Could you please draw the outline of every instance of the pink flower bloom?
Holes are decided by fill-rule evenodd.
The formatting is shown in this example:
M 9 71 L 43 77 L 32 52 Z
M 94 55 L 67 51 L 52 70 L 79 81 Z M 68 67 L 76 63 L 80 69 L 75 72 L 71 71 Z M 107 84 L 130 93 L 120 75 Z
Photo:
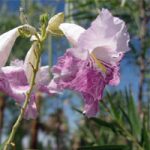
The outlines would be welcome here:
M 33 71 L 31 65 L 35 66 L 35 61 L 36 59 L 34 50 L 36 45 L 33 43 L 32 47 L 30 49 L 27 54 L 24 62 L 22 61 L 16 60 L 9 66 L 3 67 L 6 63 L 12 48 L 15 42 L 15 41 L 19 35 L 19 33 L 18 29 L 24 26 L 20 26 L 18 27 L 13 29 L 1 35 L 0 38 L 1 45 L 0 46 L 0 53 L 1 57 L 0 62 L 0 91 L 5 93 L 9 96 L 16 100 L 16 102 L 20 104 L 22 106 L 26 97 L 26 94 L 30 87 L 29 85 L 31 81 L 32 73 Z M 25 118 L 29 119 L 30 118 L 36 118 L 37 114 L 35 99 L 35 91 L 39 91 L 44 92 L 48 94 L 51 94 L 49 89 L 48 88 L 48 84 L 50 81 L 49 70 L 49 66 L 40 67 L 39 65 L 39 69 L 37 73 L 36 80 L 36 84 L 34 89 L 31 95 L 29 104 L 26 110 L 25 117 Z
M 18 60 L 13 61 L 11 64 L 11 66 L 1 67 L 0 70 L 0 91 L 5 93 L 9 96 L 16 100 L 16 102 L 22 106 L 26 97 L 26 94 L 30 87 L 29 84 L 31 80 L 30 81 L 30 76 L 32 76 L 32 71 L 29 65 L 29 61 L 31 63 L 33 63 L 33 61 L 32 57 L 34 58 L 34 56 L 31 56 L 33 53 L 33 49 L 31 46 L 31 48 L 28 52 L 25 59 L 25 62 Z M 49 66 L 45 66 L 43 67 L 39 67 L 39 69 L 37 73 L 34 90 L 33 90 L 31 95 L 29 104 L 26 110 L 25 117 L 27 119 L 32 118 L 36 118 L 37 116 L 37 112 L 35 100 L 35 92 L 37 91 L 44 92 L 50 95 L 51 94 L 48 88 L 48 84 L 50 81 L 49 70 Z M 27 73 L 28 69 L 30 69 L 29 72 L 30 73 Z M 26 69 L 26 64 L 29 67 L 27 68 Z
M 17 61 L 20 65 L 20 66 L 17 66 L 16 64 L 13 63 L 14 66 L 10 66 L 2 67 L 0 70 L 0 91 L 3 92 L 9 96 L 16 100 L 16 102 L 22 106 L 26 97 L 26 93 L 29 89 L 30 88 L 29 83 L 26 76 L 23 66 L 23 64 L 21 65 L 21 63 Z M 30 102 L 26 110 L 25 117 L 26 119 L 35 118 L 37 117 L 37 112 L 35 100 L 35 92 L 37 91 L 44 92 L 50 95 L 51 94 L 48 88 L 48 83 L 50 82 L 49 73 L 49 67 L 47 66 L 43 67 L 41 67 L 37 75 L 38 79 L 37 78 L 35 88 L 33 91 L 30 98 Z
M 25 99 L 26 95 L 25 94 L 29 88 L 29 86 L 28 86 L 24 71 L 23 72 L 22 67 L 10 66 L 6 66 L 8 67 L 2 67 L 0 71 L 0 91 L 3 92 L 9 96 L 16 100 L 16 102 L 20 104 L 22 106 Z M 25 116 L 27 119 L 31 118 L 35 118 L 37 115 L 35 101 L 35 96 L 33 95 L 32 94 L 30 102 L 26 111 L 26 115 Z M 27 110 L 31 111 L 32 113 L 29 114 L 29 112 Z
M 56 66 L 54 66 L 52 70 L 54 75 L 53 79 L 49 86 L 50 86 L 53 92 L 61 91 L 65 88 L 73 90 L 81 94 L 84 99 L 85 103 L 84 112 L 88 117 L 93 116 L 97 113 L 99 108 L 98 103 L 102 96 L 104 88 L 107 84 L 115 85 L 119 84 L 120 80 L 119 75 L 119 63 L 123 56 L 125 52 L 129 50 L 128 46 L 129 38 L 125 24 L 123 21 L 116 17 L 113 17 L 111 13 L 107 9 L 102 9 L 102 10 L 96 20 L 92 22 L 91 26 L 86 30 L 79 26 L 74 24 L 64 23 L 60 25 L 60 28 L 66 36 L 74 48 L 68 49 L 64 56 L 60 57 Z

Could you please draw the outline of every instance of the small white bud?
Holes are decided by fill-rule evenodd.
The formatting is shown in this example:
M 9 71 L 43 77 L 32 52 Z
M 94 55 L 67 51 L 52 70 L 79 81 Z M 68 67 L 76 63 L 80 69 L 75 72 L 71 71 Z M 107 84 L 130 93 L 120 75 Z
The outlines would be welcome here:
M 50 19 L 48 23 L 47 30 L 49 32 L 54 35 L 63 35 L 63 32 L 59 29 L 59 25 L 64 22 L 64 14 L 63 13 L 59 13 L 57 14 Z

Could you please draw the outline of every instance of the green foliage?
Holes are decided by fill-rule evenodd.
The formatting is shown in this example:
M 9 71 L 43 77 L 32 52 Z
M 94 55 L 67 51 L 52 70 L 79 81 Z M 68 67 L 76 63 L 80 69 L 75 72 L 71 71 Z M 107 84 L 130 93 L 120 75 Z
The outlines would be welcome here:
M 145 126 L 147 126 L 146 123 L 147 123 L 145 115 L 144 114 L 143 123 L 141 135 L 141 144 L 144 148 L 146 150 L 150 150 L 150 143 L 149 145 L 150 141 L 150 133 L 148 127 Z
M 100 126 L 107 127 L 105 128 L 110 128 L 112 131 L 117 132 L 116 129 L 116 123 L 114 121 L 108 122 L 99 118 L 90 118 L 90 120 L 94 121 L 96 123 Z
M 1 144 L 0 145 L 0 150 L 3 150 L 3 148 L 5 144 L 5 142 Z
M 144 115 L 143 117 L 140 117 L 138 113 L 136 104 L 131 92 L 132 91 L 127 91 L 127 90 L 123 93 L 106 94 L 106 95 L 101 103 L 100 101 L 100 106 L 101 110 L 100 115 L 98 118 L 92 118 L 86 119 L 88 123 L 87 127 L 82 127 L 82 131 L 85 130 L 83 134 L 88 138 L 92 138 L 87 141 L 93 141 L 89 143 L 91 146 L 98 145 L 102 145 L 103 149 L 103 145 L 107 143 L 109 145 L 112 141 L 113 144 L 116 143 L 116 149 L 119 144 L 124 144 L 128 147 L 125 147 L 132 150 L 134 149 L 143 150 L 149 150 L 150 146 L 149 147 L 150 139 L 150 130 L 148 126 L 149 122 L 148 115 Z M 100 134 L 99 135 L 98 137 L 95 136 L 95 132 Z M 93 124 L 93 123 L 97 125 L 99 127 L 95 128 Z M 89 129 L 91 134 L 87 134 L 88 130 Z M 77 109 L 76 110 L 80 113 L 82 112 L 81 111 Z M 107 139 L 104 139 L 105 135 L 107 135 Z M 108 138 L 109 136 L 111 140 L 107 140 Z M 80 130 L 81 132 L 81 128 L 80 126 Z M 108 146 L 108 150 L 109 150 L 109 146 Z M 103 107 L 104 110 L 102 110 Z M 91 124 L 92 128 L 90 126 Z M 86 130 L 84 129 L 87 128 Z M 96 146 L 95 149 L 97 148 Z M 92 146 L 91 149 L 92 150 Z
M 130 117 L 128 119 L 130 120 L 131 124 L 130 123 L 132 131 L 135 137 L 137 137 L 137 139 L 139 139 L 141 132 L 141 122 L 140 117 L 137 111 L 137 107 L 134 101 L 134 99 L 130 91 L 128 94 L 126 91 L 126 95 L 127 105 L 128 115 L 126 116 Z
M 77 149 L 79 150 L 129 150 L 128 146 L 122 145 L 104 145 L 106 146 L 102 145 L 104 146 L 97 146 L 93 147 L 95 146 L 91 147 L 81 147 Z

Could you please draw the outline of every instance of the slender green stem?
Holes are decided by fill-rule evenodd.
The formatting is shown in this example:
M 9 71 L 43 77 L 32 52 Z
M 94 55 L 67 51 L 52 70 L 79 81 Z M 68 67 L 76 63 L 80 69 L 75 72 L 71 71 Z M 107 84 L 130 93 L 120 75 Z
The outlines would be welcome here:
M 48 37 L 48 48 L 47 46 L 48 50 L 48 54 L 49 60 L 48 58 L 49 62 L 48 62 L 50 69 L 52 66 L 53 60 L 52 55 L 52 51 L 53 53 L 52 48 L 52 37 L 50 37 L 52 36 Z M 52 74 L 50 70 L 49 69 L 50 78 L 52 78 Z
M 96 0 L 94 0 L 96 8 L 98 9 L 99 8 L 98 1 Z
M 19 114 L 18 118 L 13 127 L 9 137 L 4 147 L 4 150 L 8 150 L 10 145 L 12 145 L 13 140 L 15 135 L 18 128 L 21 123 L 21 122 L 23 119 L 25 112 L 26 109 L 30 101 L 30 97 L 34 86 L 35 84 L 36 73 L 37 73 L 39 65 L 40 60 L 41 42 L 40 44 L 37 40 L 37 45 L 38 49 L 36 50 L 38 50 L 37 55 L 38 53 L 36 61 L 35 68 L 33 68 L 33 72 L 31 81 L 30 86 L 30 88 L 26 94 L 26 98 L 24 103 L 21 109 L 20 116 Z

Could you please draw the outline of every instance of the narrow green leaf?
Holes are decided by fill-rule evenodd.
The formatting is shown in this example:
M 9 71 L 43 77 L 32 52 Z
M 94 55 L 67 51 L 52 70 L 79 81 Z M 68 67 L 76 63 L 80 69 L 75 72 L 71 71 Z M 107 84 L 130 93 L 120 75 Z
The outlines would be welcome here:
M 125 145 L 103 145 L 105 146 L 100 146 L 86 147 L 81 147 L 77 149 L 79 150 L 129 150 L 129 147 Z
M 110 105 L 110 109 L 111 113 L 114 118 L 114 119 L 119 120 L 120 120 L 120 113 L 118 113 L 118 108 L 117 110 L 113 102 L 112 101 L 113 97 L 108 93 L 107 92 L 108 97 L 108 101 Z
M 148 134 L 149 131 L 147 130 L 146 125 L 146 118 L 144 114 L 143 123 L 141 135 L 141 143 L 143 146 L 145 150 L 150 150 L 150 143 L 149 145 L 150 141 L 150 136 Z
M 92 118 L 88 118 L 93 121 L 100 126 L 106 127 L 109 128 L 116 133 L 117 131 L 117 127 L 116 123 L 112 121 L 113 122 L 107 122 L 99 118 L 98 118 L 90 117 Z M 82 113 L 82 111 L 74 107 L 72 107 L 73 109 L 80 113 Z
M 123 110 L 122 106 L 119 106 L 120 110 L 122 113 L 124 118 L 125 118 L 129 125 L 132 131 L 132 124 L 128 115 L 124 109 Z
M 77 108 L 72 106 L 72 109 L 76 111 L 81 114 L 83 114 L 81 110 L 77 109 Z
M 134 99 L 131 92 L 128 93 L 126 90 L 127 108 L 128 106 L 128 115 L 130 119 L 132 126 L 133 132 L 132 130 L 133 134 L 138 138 L 136 139 L 140 139 L 141 131 L 141 126 L 142 126 L 139 115 L 137 111 L 136 105 L 134 101 Z
M 122 132 L 120 126 L 118 126 L 118 124 L 114 121 L 112 121 L 108 122 L 99 118 L 96 118 L 92 117 L 88 119 L 94 122 L 99 126 L 105 127 L 110 129 L 115 133 L 117 134 Z M 78 109 L 74 107 L 72 107 L 73 109 L 80 113 L 81 113 L 83 112 Z
M 90 120 L 94 121 L 96 123 L 100 126 L 106 127 L 109 128 L 116 133 L 117 132 L 116 128 L 117 130 L 117 126 L 115 122 L 107 122 L 99 118 L 92 118 L 94 117 L 90 118 Z

